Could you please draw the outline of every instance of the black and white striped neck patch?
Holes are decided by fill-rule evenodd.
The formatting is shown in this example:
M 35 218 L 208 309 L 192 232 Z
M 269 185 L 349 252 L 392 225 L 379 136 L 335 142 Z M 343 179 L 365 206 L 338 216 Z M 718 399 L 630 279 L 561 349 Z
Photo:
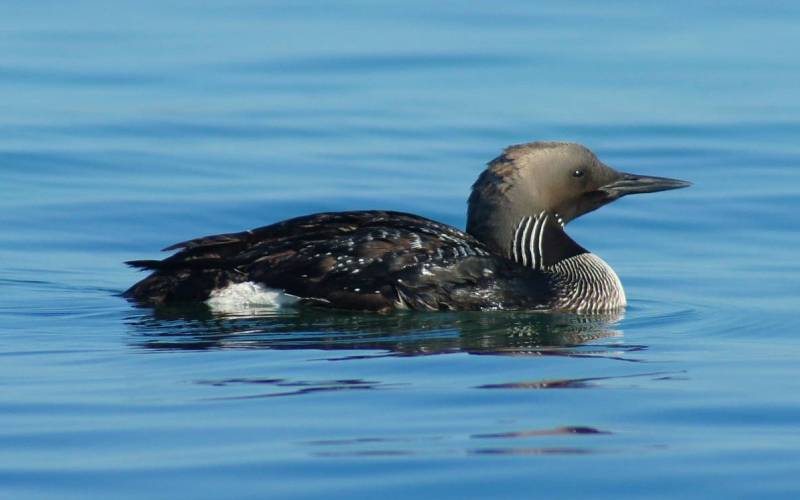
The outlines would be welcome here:
M 544 255 L 544 247 L 543 242 L 544 230 L 548 223 L 552 223 L 551 216 L 542 210 L 538 215 L 522 217 L 515 228 L 512 244 L 512 258 L 518 263 L 524 266 L 536 269 L 543 269 Z

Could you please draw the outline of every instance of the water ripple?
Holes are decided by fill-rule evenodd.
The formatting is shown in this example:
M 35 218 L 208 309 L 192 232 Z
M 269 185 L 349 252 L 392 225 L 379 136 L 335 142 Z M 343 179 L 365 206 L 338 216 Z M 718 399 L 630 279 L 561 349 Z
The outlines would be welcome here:
M 671 376 L 684 372 L 652 372 L 648 373 L 639 373 L 614 376 L 592 377 L 573 379 L 547 380 L 527 381 L 493 384 L 486 384 L 475 387 L 481 389 L 576 389 L 580 389 L 601 387 L 601 385 L 593 382 L 606 381 L 614 381 L 631 378 L 646 377 L 652 380 L 665 380 L 672 379 Z M 670 375 L 670 379 L 665 377 Z
M 268 392 L 253 394 L 203 398 L 207 400 L 241 400 L 304 395 L 321 392 L 332 392 L 358 390 L 370 390 L 391 386 L 379 382 L 356 379 L 312 381 L 295 381 L 277 378 L 275 379 L 239 379 L 205 380 L 197 381 L 196 384 L 220 387 L 243 385 L 272 386 L 281 389 L 276 392 Z
M 522 58 L 512 57 L 507 54 L 445 53 L 439 54 L 427 52 L 417 53 L 396 53 L 376 54 L 372 53 L 336 54 L 323 57 L 302 57 L 283 60 L 250 61 L 226 65 L 226 67 L 247 73 L 287 74 L 315 74 L 319 73 L 327 75 L 341 73 L 349 74 L 353 73 L 368 74 L 379 72 L 400 72 L 426 70 L 442 71 L 454 68 L 475 68 L 501 66 L 525 62 Z
M 514 356 L 616 356 L 616 352 L 635 352 L 640 346 L 626 346 L 618 341 L 620 333 L 607 317 L 530 313 L 415 313 L 388 315 L 376 315 L 307 309 L 299 311 L 265 310 L 260 315 L 241 317 L 213 315 L 203 307 L 193 309 L 159 310 L 130 317 L 128 321 L 132 335 L 132 345 L 145 349 L 168 350 L 221 349 L 326 350 L 379 350 L 402 356 L 413 356 L 462 352 Z M 358 359 L 359 357 L 336 357 L 335 359 Z M 607 344 L 601 343 L 608 339 L 617 339 Z

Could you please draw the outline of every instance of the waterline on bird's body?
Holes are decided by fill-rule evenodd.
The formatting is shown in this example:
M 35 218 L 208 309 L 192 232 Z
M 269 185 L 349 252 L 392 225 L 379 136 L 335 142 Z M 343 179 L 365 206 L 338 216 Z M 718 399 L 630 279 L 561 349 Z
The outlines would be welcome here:
M 286 293 L 282 290 L 270 288 L 258 283 L 248 282 L 235 283 L 212 291 L 205 303 L 213 312 L 233 314 L 247 312 L 259 308 L 276 308 L 293 305 L 298 301 L 297 297 Z

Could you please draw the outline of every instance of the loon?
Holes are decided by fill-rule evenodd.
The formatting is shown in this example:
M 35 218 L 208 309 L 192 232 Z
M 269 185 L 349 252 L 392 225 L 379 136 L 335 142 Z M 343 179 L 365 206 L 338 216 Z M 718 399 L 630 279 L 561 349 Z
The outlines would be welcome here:
M 626 305 L 626 297 L 618 276 L 606 262 L 571 239 L 563 229 L 568 222 L 628 194 L 662 191 L 690 186 L 687 181 L 622 173 L 601 162 L 588 148 L 572 142 L 534 142 L 507 147 L 479 176 L 469 197 L 466 231 L 413 214 L 379 210 L 321 213 L 294 218 L 248 231 L 208 236 L 181 242 L 163 249 L 178 252 L 162 260 L 133 260 L 126 265 L 153 272 L 121 295 L 142 305 L 159 306 L 200 301 L 212 305 L 227 298 L 248 300 L 255 292 L 300 302 L 341 309 L 384 312 L 401 309 L 424 310 L 538 310 L 591 313 L 619 310 Z

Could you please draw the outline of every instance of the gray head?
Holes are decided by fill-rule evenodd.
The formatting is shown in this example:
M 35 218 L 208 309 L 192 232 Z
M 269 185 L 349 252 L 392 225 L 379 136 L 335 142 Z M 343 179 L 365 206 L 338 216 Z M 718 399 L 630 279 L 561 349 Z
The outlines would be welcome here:
M 508 254 L 515 227 L 523 217 L 535 216 L 544 212 L 563 225 L 576 218 L 628 194 L 660 191 L 690 186 L 688 182 L 673 179 L 641 176 L 619 172 L 601 162 L 590 150 L 580 144 L 553 142 L 534 142 L 509 147 L 498 157 L 491 162 L 475 183 L 469 201 L 467 231 L 501 254 Z

